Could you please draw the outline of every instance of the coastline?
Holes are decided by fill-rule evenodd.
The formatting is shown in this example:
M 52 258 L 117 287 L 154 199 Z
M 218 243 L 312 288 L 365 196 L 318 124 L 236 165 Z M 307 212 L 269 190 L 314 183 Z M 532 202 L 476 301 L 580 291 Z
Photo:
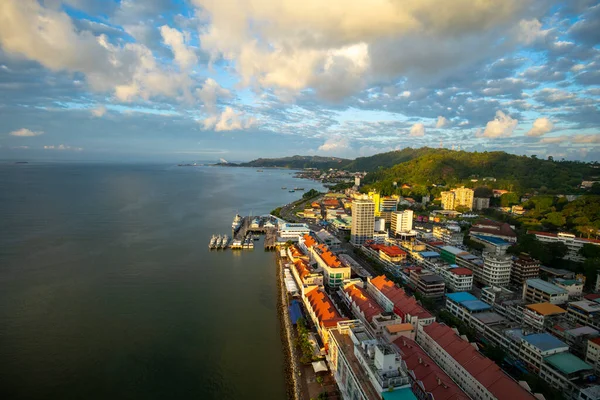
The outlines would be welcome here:
M 279 254 L 276 254 L 275 260 L 277 266 L 276 271 L 278 282 L 278 312 L 281 334 L 281 340 L 284 347 L 286 363 L 285 367 L 287 398 L 295 400 L 300 400 L 304 398 L 302 391 L 300 376 L 300 369 L 298 363 L 298 359 L 294 342 L 294 337 L 293 328 L 290 321 L 289 311 L 287 298 L 287 294 L 283 277 L 283 264 Z

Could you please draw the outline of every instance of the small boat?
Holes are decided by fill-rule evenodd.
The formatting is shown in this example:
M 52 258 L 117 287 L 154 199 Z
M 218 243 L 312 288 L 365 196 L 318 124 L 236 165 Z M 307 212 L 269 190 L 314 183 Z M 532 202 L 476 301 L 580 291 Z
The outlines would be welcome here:
M 263 172 L 263 170 L 262 169 L 258 169 L 257 172 Z
M 221 244 L 220 248 L 222 249 L 226 249 L 228 244 L 229 244 L 229 237 L 226 235 L 225 234 L 222 238 Z
M 255 241 L 257 241 L 261 238 L 257 235 L 253 235 L 252 239 Z
M 294 190 L 289 190 L 290 193 L 294 193 L 296 191 Z
M 302 191 L 305 189 L 301 187 L 295 187 L 294 190 L 301 191 Z
M 214 235 L 213 234 L 209 243 L 209 249 L 214 249 L 216 245 L 217 237 Z
M 285 187 L 281 187 L 282 190 L 286 190 L 288 188 L 284 186 Z

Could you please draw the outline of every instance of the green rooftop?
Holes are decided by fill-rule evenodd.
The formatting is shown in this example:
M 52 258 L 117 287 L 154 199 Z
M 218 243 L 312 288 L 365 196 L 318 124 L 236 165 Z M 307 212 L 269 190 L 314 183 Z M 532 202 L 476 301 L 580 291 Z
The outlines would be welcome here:
M 554 367 L 561 372 L 567 375 L 580 371 L 587 370 L 591 370 L 594 368 L 592 366 L 571 353 L 567 352 L 562 352 L 545 358 L 546 362 Z
M 385 391 L 382 394 L 384 400 L 417 400 L 417 398 L 409 387 L 405 387 L 405 388 L 398 389 L 391 392 Z

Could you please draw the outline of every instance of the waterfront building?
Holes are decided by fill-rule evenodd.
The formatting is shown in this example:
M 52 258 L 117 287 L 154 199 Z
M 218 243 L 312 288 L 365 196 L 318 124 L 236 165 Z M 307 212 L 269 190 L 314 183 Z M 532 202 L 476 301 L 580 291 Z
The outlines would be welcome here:
M 463 245 L 464 236 L 461 231 L 460 225 L 453 224 L 449 224 L 445 226 L 434 226 L 432 233 L 434 237 L 442 241 L 446 244 L 452 246 Z
M 454 189 L 441 193 L 442 201 L 442 206 L 444 210 L 454 210 L 459 207 L 466 207 L 470 212 L 473 208 L 474 191 L 472 189 L 466 188 L 463 187 Z
M 291 268 L 292 274 L 303 296 L 307 292 L 315 288 L 323 288 L 323 275 L 319 273 L 314 272 L 305 260 L 298 259 L 293 262 L 293 267 Z
M 491 253 L 484 253 L 483 258 L 483 264 L 481 268 L 476 268 L 473 270 L 476 281 L 480 282 L 485 285 L 490 286 L 503 287 L 508 286 L 510 279 L 510 275 L 512 264 L 512 257 L 505 255 L 498 255 Z
M 567 233 L 560 233 L 556 234 L 552 233 L 536 231 L 528 231 L 526 233 L 535 235 L 538 240 L 545 243 L 563 242 L 567 247 L 568 251 L 564 258 L 565 259 L 577 262 L 581 262 L 585 261 L 585 258 L 579 254 L 580 249 L 586 244 L 590 244 L 600 246 L 600 240 L 596 239 L 589 239 L 576 237 L 575 235 Z
M 342 297 L 355 315 L 362 321 L 365 326 L 369 326 L 371 330 L 373 329 L 372 322 L 375 317 L 381 315 L 384 311 L 382 307 L 371 297 L 363 287 L 361 279 L 346 280 L 339 291 Z
M 328 331 L 332 328 L 336 327 L 338 322 L 344 321 L 348 318 L 343 318 L 325 291 L 319 288 L 315 288 L 303 295 L 303 300 L 306 310 L 323 341 L 323 344 L 327 342 Z
M 367 241 L 372 239 L 374 231 L 375 206 L 372 200 L 361 199 L 357 199 L 352 202 L 352 214 L 351 237 L 351 243 L 355 245 L 362 245 Z
M 527 304 L 535 303 L 548 302 L 554 304 L 562 304 L 568 302 L 568 291 L 551 283 L 535 278 L 535 279 L 527 279 L 523 285 L 523 299 Z
M 481 400 L 495 399 L 500 400 L 534 400 L 535 398 L 531 393 L 505 373 L 500 368 L 496 363 L 484 356 L 470 343 L 463 339 L 452 329 L 446 325 L 435 322 L 429 325 L 418 328 L 417 341 L 423 348 L 440 366 L 472 399 Z
M 316 272 L 322 272 L 324 277 L 324 284 L 329 287 L 339 287 L 345 279 L 350 279 L 351 275 L 351 265 L 341 261 L 336 255 L 331 252 L 327 245 L 317 243 L 313 237 L 309 235 L 305 235 L 299 239 L 299 247 L 309 254 L 311 262 L 317 264 Z
M 391 281 L 386 278 L 384 274 L 377 277 L 367 279 L 367 292 L 388 312 L 393 312 L 401 318 L 403 322 L 412 324 L 415 327 L 429 324 L 435 321 L 435 317 L 432 315 L 419 304 L 414 297 L 407 295 L 403 289 L 399 288 Z
M 473 200 L 473 210 L 477 210 L 477 211 L 485 209 L 490 207 L 490 198 L 481 198 L 475 197 Z
M 581 298 L 583 295 L 584 281 L 577 279 L 570 279 L 556 278 L 551 281 L 557 286 L 567 290 L 570 299 L 577 298 Z
M 413 214 L 414 214 L 412 210 L 406 210 L 402 211 L 398 211 L 391 213 L 391 231 L 393 235 L 399 234 L 408 233 L 412 231 L 413 223 Z
M 512 283 L 518 286 L 522 286 L 527 279 L 539 278 L 540 262 L 532 257 L 525 253 L 521 253 L 519 256 L 513 259 L 513 264 L 512 266 L 510 279 Z
M 493 237 L 512 243 L 515 243 L 517 240 L 517 236 L 513 229 L 509 224 L 490 220 L 488 219 L 481 219 L 472 225 L 469 231 L 469 235 L 473 235 Z
M 331 330 L 327 343 L 329 351 L 327 357 L 332 372 L 344 399 L 378 400 L 382 398 L 382 394 L 410 388 L 410 379 L 403 366 L 402 360 L 395 348 L 378 340 L 361 324 L 357 321 L 349 321 L 351 322 L 338 324 L 336 328 Z
M 280 225 L 278 233 L 278 241 L 285 242 L 289 240 L 297 242 L 299 237 L 305 235 L 309 234 L 311 230 L 307 224 L 301 223 L 285 223 Z

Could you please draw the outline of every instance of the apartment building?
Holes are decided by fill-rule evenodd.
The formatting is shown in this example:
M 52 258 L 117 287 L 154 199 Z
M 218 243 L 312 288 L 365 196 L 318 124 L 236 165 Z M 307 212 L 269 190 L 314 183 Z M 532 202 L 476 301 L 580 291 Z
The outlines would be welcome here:
M 450 191 L 442 192 L 441 194 L 442 206 L 444 210 L 454 210 L 459 207 L 465 207 L 469 210 L 473 209 L 474 190 L 462 187 L 460 188 L 453 189 Z
M 351 275 L 351 266 L 343 262 L 334 254 L 330 250 L 325 244 L 318 244 L 312 236 L 308 235 L 305 235 L 299 239 L 299 247 L 306 251 L 310 255 L 312 263 L 316 263 L 317 267 L 316 271 L 318 272 L 322 271 L 324 278 L 324 285 L 331 287 L 339 287 L 344 279 L 350 279 Z
M 451 268 L 443 269 L 440 274 L 445 280 L 447 289 L 454 292 L 462 292 L 471 291 L 473 284 L 473 273 L 470 269 L 462 267 L 457 267 L 455 268 Z
M 328 331 L 332 328 L 336 327 L 338 322 L 345 321 L 348 319 L 343 317 L 342 317 L 332 301 L 324 290 L 317 287 L 303 295 L 303 301 L 306 309 L 312 321 L 324 343 L 327 342 Z
M 472 235 L 485 236 L 497 238 L 514 244 L 517 240 L 517 236 L 513 228 L 509 224 L 495 221 L 487 219 L 482 219 L 474 223 L 470 229 L 468 234 Z
M 479 400 L 535 400 L 534 396 L 522 386 L 502 371 L 498 365 L 477 351 L 473 345 L 463 339 L 452 329 L 446 325 L 436 322 L 424 327 L 420 327 L 417 336 L 417 342 L 440 366 L 472 399 Z
M 484 253 L 483 258 L 483 267 L 474 269 L 475 280 L 480 282 L 485 285 L 491 286 L 502 287 L 508 286 L 510 280 L 510 276 L 512 265 L 512 257 L 505 255 L 498 255 L 491 253 Z
M 461 231 L 460 226 L 454 224 L 450 224 L 445 226 L 433 226 L 433 237 L 434 237 L 442 241 L 446 244 L 452 246 L 463 245 L 464 236 Z
M 445 282 L 442 277 L 427 270 L 423 270 L 419 269 L 414 269 L 410 271 L 409 278 L 411 286 L 419 293 L 423 296 L 429 298 L 440 298 L 444 296 L 445 290 Z
M 568 317 L 575 322 L 600 330 L 600 302 L 596 301 L 583 300 L 568 303 L 567 308 Z
M 527 304 L 548 302 L 554 304 L 562 304 L 568 302 L 568 291 L 551 283 L 550 283 L 537 278 L 533 279 L 527 279 L 523 285 L 523 299 Z
M 397 211 L 391 213 L 391 234 L 397 234 L 408 233 L 412 230 L 413 226 L 413 214 L 414 214 L 412 210 L 405 210 L 403 211 Z
M 586 362 L 593 366 L 596 373 L 600 375 L 600 337 L 588 340 L 586 355 Z
M 539 277 L 540 266 L 540 262 L 532 257 L 525 253 L 521 253 L 520 255 L 513 259 L 513 263 L 510 276 L 510 282 L 521 287 L 527 279 L 533 279 Z
M 355 245 L 361 245 L 373 238 L 375 219 L 375 205 L 372 200 L 362 199 L 357 199 L 352 202 L 352 212 L 351 235 L 351 243 Z
M 475 197 L 473 200 L 473 210 L 482 210 L 490 207 L 490 198 L 481 198 Z
M 570 279 L 556 278 L 552 279 L 552 283 L 566 290 L 570 299 L 581 298 L 583 295 L 584 281 L 577 279 Z
M 577 262 L 582 262 L 586 259 L 580 255 L 579 251 L 585 244 L 600 245 L 600 240 L 596 239 L 589 239 L 576 237 L 575 235 L 567 233 L 560 233 L 556 234 L 552 233 L 536 231 L 527 231 L 528 234 L 532 234 L 536 236 L 536 238 L 542 242 L 546 243 L 563 242 L 567 247 L 568 251 L 564 258 L 570 260 Z

